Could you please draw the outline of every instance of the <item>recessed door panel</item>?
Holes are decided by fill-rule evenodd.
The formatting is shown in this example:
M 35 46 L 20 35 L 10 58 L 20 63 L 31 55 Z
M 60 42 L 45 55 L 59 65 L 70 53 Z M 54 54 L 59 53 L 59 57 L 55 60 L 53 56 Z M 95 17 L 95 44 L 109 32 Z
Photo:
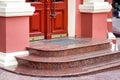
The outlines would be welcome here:
M 53 34 L 58 33 L 64 32 L 64 12 L 60 10 L 56 12 L 56 18 L 52 18 L 52 33 L 55 33 Z
M 48 22 L 50 22 L 50 26 L 48 26 L 50 30 L 47 32 L 50 32 L 46 34 L 50 34 L 53 35 L 58 34 L 66 34 L 66 36 L 68 31 L 67 28 L 67 22 L 68 24 L 67 20 L 68 16 L 66 15 L 68 14 L 67 11 L 67 5 L 68 7 L 67 2 L 69 1 L 65 0 L 52 0 L 51 3 L 50 10 L 51 8 L 50 13 L 50 20 L 52 20 Z
M 44 2 L 41 1 L 43 0 L 30 0 L 31 4 L 31 6 L 34 6 L 35 7 L 35 11 L 33 15 L 33 16 L 30 17 L 30 37 L 34 37 L 35 35 L 35 37 L 40 36 L 44 36 L 45 35 L 44 30 Z
M 30 24 L 31 28 L 30 26 L 30 32 L 34 32 L 32 33 L 37 32 L 41 32 L 41 12 L 38 11 L 37 13 L 37 10 L 31 18 L 30 17 L 31 21 L 31 26 Z
M 67 4 L 68 0 L 28 0 L 26 1 L 31 3 L 31 5 L 35 7 L 35 11 L 33 16 L 30 17 L 30 35 L 31 37 L 44 36 L 44 38 L 48 39 L 52 38 L 52 35 L 59 34 L 67 34 L 67 13 L 68 15 L 67 10 L 67 6 L 68 6 Z

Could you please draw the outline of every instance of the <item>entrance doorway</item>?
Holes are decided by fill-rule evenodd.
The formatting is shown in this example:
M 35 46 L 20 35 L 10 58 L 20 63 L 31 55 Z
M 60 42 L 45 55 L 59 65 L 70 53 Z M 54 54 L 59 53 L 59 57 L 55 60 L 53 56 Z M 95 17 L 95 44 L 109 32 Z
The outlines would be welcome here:
M 68 27 L 67 29 L 68 23 L 68 0 L 27 0 L 27 2 L 30 2 L 32 6 L 36 7 L 35 8 L 35 11 L 33 16 L 30 17 L 30 36 L 31 40 L 46 39 L 56 38 L 59 37 L 63 37 L 67 36 L 68 32 Z

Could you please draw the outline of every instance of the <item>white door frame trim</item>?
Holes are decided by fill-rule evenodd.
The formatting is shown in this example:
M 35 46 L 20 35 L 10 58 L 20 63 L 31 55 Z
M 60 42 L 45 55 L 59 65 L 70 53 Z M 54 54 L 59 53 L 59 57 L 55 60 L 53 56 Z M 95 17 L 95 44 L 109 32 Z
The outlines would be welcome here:
M 71 37 L 75 37 L 75 18 L 76 12 L 75 14 L 76 8 L 76 0 L 68 0 L 68 36 Z

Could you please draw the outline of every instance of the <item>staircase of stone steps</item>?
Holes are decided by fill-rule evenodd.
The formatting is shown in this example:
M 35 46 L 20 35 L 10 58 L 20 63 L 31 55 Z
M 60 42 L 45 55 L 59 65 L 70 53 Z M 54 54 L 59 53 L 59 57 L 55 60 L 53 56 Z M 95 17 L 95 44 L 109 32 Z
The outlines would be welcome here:
M 33 76 L 45 76 L 54 77 L 69 76 L 73 76 L 80 75 L 88 73 L 105 69 L 113 67 L 118 66 L 120 65 L 120 50 L 111 50 L 111 45 L 109 41 L 107 40 L 86 39 L 72 39 L 67 38 L 63 39 L 47 40 L 32 42 L 31 43 L 30 47 L 27 47 L 27 49 L 30 53 L 30 55 L 28 56 L 17 56 L 16 58 L 18 61 L 19 65 L 15 66 L 6 67 L 5 69 L 16 73 Z

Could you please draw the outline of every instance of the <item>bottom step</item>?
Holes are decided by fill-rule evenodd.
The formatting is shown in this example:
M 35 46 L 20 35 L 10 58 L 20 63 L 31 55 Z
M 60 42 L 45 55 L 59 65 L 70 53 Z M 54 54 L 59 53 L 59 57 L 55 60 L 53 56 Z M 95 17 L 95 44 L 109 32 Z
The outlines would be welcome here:
M 21 64 L 18 66 L 11 66 L 3 68 L 2 69 L 12 72 L 19 74 L 32 76 L 41 77 L 58 77 L 73 76 L 82 75 L 88 73 L 105 69 L 118 66 L 120 65 L 120 59 L 116 59 L 118 60 L 114 60 L 112 61 L 106 62 L 96 65 L 92 66 L 94 65 L 86 67 L 84 67 L 74 68 L 62 70 L 41 70 L 29 68 L 24 65 L 25 64 Z

